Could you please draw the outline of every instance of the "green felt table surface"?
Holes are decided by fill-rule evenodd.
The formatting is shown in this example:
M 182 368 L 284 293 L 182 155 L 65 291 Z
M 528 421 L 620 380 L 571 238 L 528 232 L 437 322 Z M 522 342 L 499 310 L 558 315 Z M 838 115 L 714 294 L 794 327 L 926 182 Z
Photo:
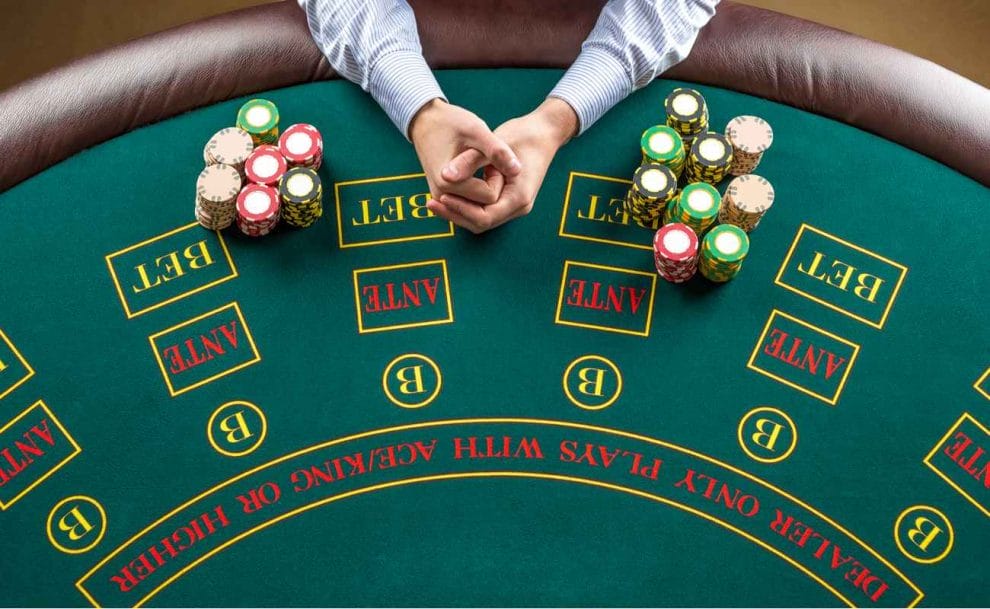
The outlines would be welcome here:
M 479 237 L 434 219 L 361 226 L 353 221 L 356 199 L 427 192 L 421 179 L 333 185 L 420 172 L 415 152 L 367 95 L 350 82 L 318 82 L 260 94 L 279 106 L 282 123 L 311 122 L 325 134 L 324 217 L 313 227 L 251 240 L 231 228 L 217 236 L 196 226 L 170 236 L 177 249 L 206 238 L 215 264 L 138 292 L 137 266 L 165 253 L 129 247 L 193 223 L 193 194 L 205 140 L 216 130 L 232 124 L 242 97 L 133 131 L 74 156 L 0 195 L 0 363 L 0 465 L 8 474 L 0 494 L 0 605 L 553 605 L 986 606 L 990 537 L 990 473 L 981 478 L 990 412 L 981 377 L 990 364 L 986 233 L 990 194 L 985 187 L 909 149 L 835 121 L 729 90 L 692 84 L 707 98 L 713 130 L 740 113 L 765 117 L 774 127 L 775 141 L 756 172 L 773 182 L 777 200 L 755 232 L 741 275 L 723 286 L 696 277 L 684 285 L 667 284 L 652 271 L 651 229 L 562 219 L 570 182 L 570 213 L 597 193 L 620 193 L 626 180 L 639 162 L 639 133 L 663 120 L 662 99 L 678 83 L 660 79 L 622 103 L 557 154 L 530 215 Z M 560 75 L 555 70 L 439 71 L 445 94 L 494 126 L 539 104 Z M 230 457 L 210 443 L 211 414 L 230 401 L 248 401 L 265 413 L 266 436 L 248 455 Z M 739 427 L 747 413 L 765 405 L 787 414 L 797 431 L 793 452 L 772 463 L 749 456 L 742 446 L 759 431 Z M 604 357 L 621 372 L 621 392 L 607 408 L 581 409 L 567 396 L 590 387 L 564 371 L 585 354 Z M 402 378 L 383 376 L 394 358 L 419 353 L 435 363 L 443 381 L 426 406 L 400 409 Z M 168 347 L 235 320 L 238 346 L 197 368 L 171 374 Z M 878 305 L 802 272 L 816 252 L 885 278 Z M 371 311 L 365 286 L 439 277 L 431 306 L 382 313 Z M 770 355 L 774 328 L 826 348 L 844 366 L 831 379 Z M 645 295 L 634 312 L 573 307 L 575 279 L 627 285 L 626 295 Z M 172 556 L 162 544 L 187 526 L 205 513 L 221 524 Z M 65 514 L 76 496 L 90 497 L 104 509 Z M 25 422 L 60 422 L 51 444 Z M 79 513 L 92 525 L 75 540 L 56 523 L 79 524 Z M 973 443 L 952 457 L 952 432 L 964 432 Z M 803 224 L 807 226 L 789 264 L 783 264 Z M 604 376 L 606 393 L 619 390 L 615 376 Z M 46 451 L 23 453 L 25 437 Z M 937 526 L 926 548 L 913 544 Z M 321 466 L 327 479 L 307 487 Z M 429 261 L 433 264 L 354 272 Z

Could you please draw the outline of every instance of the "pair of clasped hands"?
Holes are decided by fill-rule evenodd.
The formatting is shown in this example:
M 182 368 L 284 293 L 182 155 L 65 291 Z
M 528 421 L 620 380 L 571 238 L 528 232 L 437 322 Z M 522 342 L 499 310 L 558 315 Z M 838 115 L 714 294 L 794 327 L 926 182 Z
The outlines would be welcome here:
M 417 112 L 410 125 L 409 133 L 425 173 L 432 198 L 426 205 L 433 213 L 477 234 L 494 228 L 530 212 L 554 155 L 577 131 L 578 119 L 573 109 L 564 100 L 549 98 L 529 114 L 507 121 L 493 131 L 478 116 L 467 110 L 439 99 L 431 100 Z M 483 169 L 482 177 L 475 177 L 479 169 Z

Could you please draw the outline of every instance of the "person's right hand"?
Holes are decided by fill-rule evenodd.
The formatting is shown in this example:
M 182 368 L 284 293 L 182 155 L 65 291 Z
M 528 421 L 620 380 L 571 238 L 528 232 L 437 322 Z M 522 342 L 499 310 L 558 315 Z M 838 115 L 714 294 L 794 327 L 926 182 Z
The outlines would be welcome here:
M 508 145 L 496 136 L 478 116 L 460 107 L 447 103 L 440 99 L 434 99 L 423 106 L 414 117 L 410 125 L 410 136 L 425 173 L 432 197 L 437 200 L 445 193 L 459 196 L 482 205 L 494 204 L 501 194 L 504 178 L 518 175 L 521 170 L 521 165 L 516 155 Z M 468 149 L 475 149 L 479 152 L 477 166 L 470 169 L 469 176 L 481 167 L 491 165 L 498 171 L 485 171 L 485 180 L 474 177 L 453 182 L 444 178 L 442 173 L 450 161 Z

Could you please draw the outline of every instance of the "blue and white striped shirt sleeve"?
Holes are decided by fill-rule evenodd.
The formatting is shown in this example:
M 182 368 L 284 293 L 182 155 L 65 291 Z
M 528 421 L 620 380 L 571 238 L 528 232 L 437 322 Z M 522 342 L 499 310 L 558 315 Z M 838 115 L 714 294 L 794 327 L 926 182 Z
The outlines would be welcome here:
M 413 12 L 405 0 L 297 0 L 305 11 L 313 38 L 334 69 L 345 78 L 359 85 L 375 99 L 394 123 L 407 138 L 409 125 L 416 112 L 429 101 L 436 98 L 446 99 L 440 87 L 423 56 Z
M 609 0 L 590 35 L 583 44 L 579 56 L 548 96 L 564 99 L 575 111 L 579 120 L 579 133 L 587 129 L 610 109 L 634 91 L 649 84 L 656 76 L 685 58 L 696 40 L 698 31 L 713 17 L 718 0 Z

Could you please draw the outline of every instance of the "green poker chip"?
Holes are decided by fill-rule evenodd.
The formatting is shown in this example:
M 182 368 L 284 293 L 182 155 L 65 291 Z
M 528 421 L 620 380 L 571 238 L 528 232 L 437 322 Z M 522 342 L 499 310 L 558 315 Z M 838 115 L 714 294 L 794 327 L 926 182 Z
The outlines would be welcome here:
M 730 224 L 722 224 L 713 228 L 705 237 L 703 241 L 703 252 L 709 253 L 711 258 L 714 262 L 729 263 L 741 263 L 748 254 L 749 246 L 749 239 L 747 234 L 740 228 Z
M 237 116 L 237 126 L 251 134 L 258 135 L 265 134 L 278 127 L 279 121 L 279 113 L 275 104 L 269 100 L 261 99 L 252 99 L 241 106 Z

